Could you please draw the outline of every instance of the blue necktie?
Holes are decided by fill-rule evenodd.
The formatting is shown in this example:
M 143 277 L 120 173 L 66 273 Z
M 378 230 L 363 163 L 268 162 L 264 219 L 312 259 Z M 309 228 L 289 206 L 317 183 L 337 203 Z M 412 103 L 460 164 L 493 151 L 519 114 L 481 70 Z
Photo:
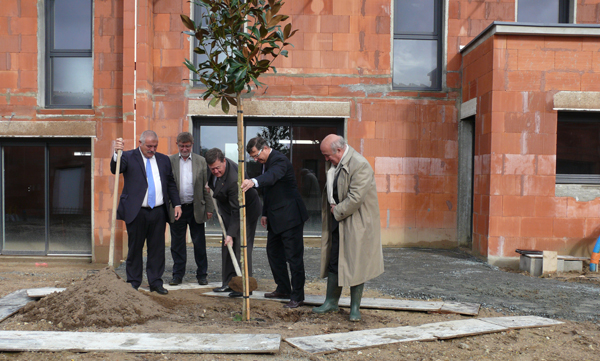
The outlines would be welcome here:
M 147 159 L 146 170 L 148 185 L 148 205 L 150 208 L 154 208 L 155 204 L 155 200 L 156 198 L 154 181 L 150 159 Z

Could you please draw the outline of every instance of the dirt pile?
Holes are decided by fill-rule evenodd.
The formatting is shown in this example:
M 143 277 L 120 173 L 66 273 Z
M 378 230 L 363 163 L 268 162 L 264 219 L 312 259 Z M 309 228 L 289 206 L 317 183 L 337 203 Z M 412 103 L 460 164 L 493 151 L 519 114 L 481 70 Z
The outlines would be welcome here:
M 119 327 L 137 324 L 142 324 L 151 319 L 166 315 L 168 311 L 145 294 L 134 289 L 117 275 L 112 269 L 107 267 L 84 279 L 76 282 L 61 293 L 54 293 L 41 299 L 37 302 L 31 302 L 20 311 L 25 322 L 35 322 L 44 319 L 63 329 L 73 329 L 87 326 L 106 327 Z

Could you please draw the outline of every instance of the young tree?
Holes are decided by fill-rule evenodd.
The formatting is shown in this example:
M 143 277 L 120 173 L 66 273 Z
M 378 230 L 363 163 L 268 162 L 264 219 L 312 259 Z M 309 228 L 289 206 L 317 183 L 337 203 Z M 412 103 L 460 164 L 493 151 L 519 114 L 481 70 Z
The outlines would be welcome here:
M 207 88 L 202 95 L 204 100 L 210 99 L 209 106 L 216 106 L 220 103 L 223 112 L 228 113 L 231 105 L 237 107 L 238 159 L 238 185 L 243 181 L 245 172 L 244 165 L 243 106 L 242 92 L 251 93 L 253 87 L 262 87 L 258 79 L 260 75 L 271 70 L 276 73 L 276 68 L 271 64 L 280 55 L 287 57 L 286 46 L 292 45 L 286 41 L 296 33 L 289 22 L 282 28 L 281 23 L 286 21 L 290 16 L 278 14 L 284 2 L 277 0 L 195 0 L 195 5 L 201 7 L 201 19 L 191 20 L 188 16 L 181 14 L 182 23 L 191 31 L 184 32 L 196 40 L 195 53 L 201 55 L 204 60 L 196 66 L 187 58 L 184 63 L 195 75 L 194 80 L 202 83 Z M 242 275 L 244 282 L 244 296 L 248 295 L 248 271 L 246 247 L 245 208 L 244 192 L 239 191 L 239 202 L 241 207 L 240 218 L 240 230 L 242 245 Z M 248 298 L 244 297 L 243 320 L 249 320 L 249 305 Z

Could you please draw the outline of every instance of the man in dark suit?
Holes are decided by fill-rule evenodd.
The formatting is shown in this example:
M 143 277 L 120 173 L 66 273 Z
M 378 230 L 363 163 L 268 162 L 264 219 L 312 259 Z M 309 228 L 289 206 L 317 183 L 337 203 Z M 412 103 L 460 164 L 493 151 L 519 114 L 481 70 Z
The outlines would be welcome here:
M 275 291 L 264 295 L 268 298 L 290 298 L 290 302 L 283 307 L 290 308 L 295 308 L 303 305 L 304 297 L 305 272 L 303 258 L 303 229 L 304 223 L 308 218 L 308 213 L 297 187 L 297 183 L 292 165 L 288 158 L 276 150 L 271 149 L 263 138 L 256 137 L 249 140 L 246 149 L 250 156 L 263 165 L 263 174 L 242 183 L 242 189 L 246 192 L 254 187 L 262 187 L 264 202 L 261 224 L 268 229 L 267 248 L 267 254 L 269 262 L 277 287 Z M 291 276 L 291 283 L 286 263 L 290 266 Z
M 178 153 L 169 156 L 175 181 L 179 190 L 179 194 L 182 205 L 182 214 L 179 220 L 174 220 L 174 208 L 170 207 L 170 215 L 171 252 L 174 263 L 170 285 L 178 285 L 182 283 L 185 274 L 187 257 L 186 240 L 187 229 L 189 225 L 193 246 L 195 263 L 197 267 L 196 276 L 197 282 L 201 285 L 208 285 L 207 270 L 208 263 L 207 259 L 205 231 L 204 223 L 213 216 L 214 207 L 209 191 L 205 188 L 208 178 L 205 158 L 197 154 L 192 154 L 193 136 L 188 132 L 182 132 L 177 137 Z
M 165 268 L 165 233 L 169 201 L 174 207 L 174 218 L 179 219 L 181 212 L 181 205 L 177 187 L 172 174 L 171 164 L 168 156 L 156 152 L 158 141 L 156 133 L 150 130 L 146 130 L 140 135 L 139 148 L 123 152 L 119 172 L 123 174 L 124 184 L 117 212 L 117 219 L 125 221 L 128 235 L 128 252 L 126 262 L 127 281 L 136 289 L 141 285 L 143 272 L 143 244 L 147 240 L 147 263 L 146 270 L 150 291 L 165 294 L 169 293 L 163 286 L 162 276 Z M 115 150 L 123 150 L 123 138 L 118 138 L 115 143 Z M 116 152 L 110 163 L 112 173 L 116 174 Z
M 219 214 L 222 218 L 226 232 L 226 236 L 223 242 L 222 255 L 222 286 L 214 289 L 213 292 L 230 292 L 229 297 L 241 297 L 243 293 L 233 291 L 229 286 L 230 279 L 236 275 L 232 260 L 227 248 L 227 244 L 231 244 L 239 262 L 240 259 L 240 248 L 241 244 L 240 231 L 240 213 L 238 197 L 238 165 L 231 160 L 226 158 L 220 149 L 212 148 L 206 154 L 206 159 L 211 174 L 208 181 L 208 185 L 214 192 L 213 196 L 217 201 Z M 252 277 L 252 252 L 257 222 L 261 214 L 261 202 L 256 190 L 252 189 L 246 193 L 245 203 L 246 213 L 247 247 L 248 263 L 248 276 Z

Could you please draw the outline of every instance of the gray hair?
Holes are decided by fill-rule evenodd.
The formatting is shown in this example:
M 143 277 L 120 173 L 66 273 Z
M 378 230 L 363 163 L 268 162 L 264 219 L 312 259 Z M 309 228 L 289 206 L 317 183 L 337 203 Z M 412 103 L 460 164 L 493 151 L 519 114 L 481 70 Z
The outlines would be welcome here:
M 145 144 L 146 139 L 149 138 L 158 140 L 158 136 L 157 135 L 154 131 L 150 130 L 147 130 L 143 132 L 140 137 L 140 142 L 143 144 Z
M 345 140 L 342 136 L 338 136 L 337 140 L 332 141 L 331 146 L 331 148 L 334 154 L 337 153 L 337 149 L 343 149 L 345 148 L 347 144 Z

